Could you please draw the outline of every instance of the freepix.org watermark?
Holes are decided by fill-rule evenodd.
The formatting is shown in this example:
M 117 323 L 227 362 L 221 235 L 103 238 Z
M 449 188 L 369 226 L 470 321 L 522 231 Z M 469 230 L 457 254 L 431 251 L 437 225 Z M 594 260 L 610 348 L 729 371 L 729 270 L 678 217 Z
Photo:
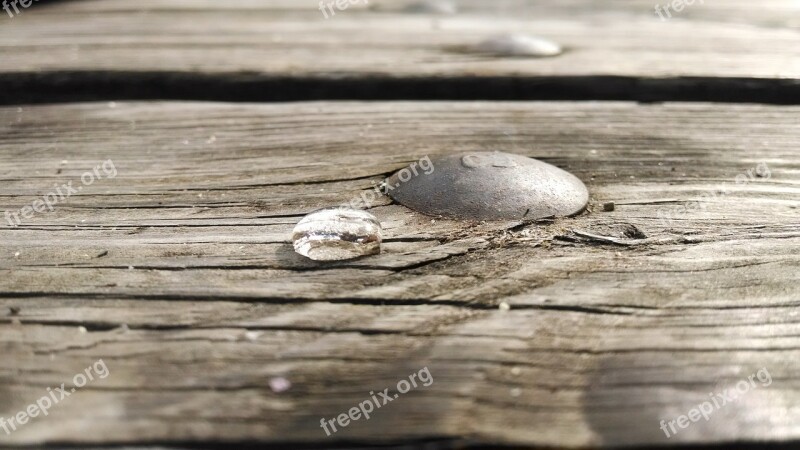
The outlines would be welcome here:
M 730 184 L 720 184 L 716 189 L 705 192 L 700 195 L 701 199 L 674 207 L 663 207 L 658 209 L 657 214 L 663 226 L 671 226 L 674 220 L 688 216 L 694 211 L 706 209 L 706 201 L 726 197 L 730 192 Z M 763 162 L 739 174 L 734 179 L 735 186 L 743 186 L 757 181 L 768 180 L 771 178 L 772 174 L 767 164 Z
M 17 5 L 19 5 L 26 9 L 32 5 L 32 3 L 39 0 L 3 0 L 2 4 L 2 8 L 7 12 L 10 18 L 15 17 L 15 13 L 18 16 L 21 12 Z M 10 12 L 13 8 L 14 13 Z
M 85 172 L 80 178 L 81 185 L 74 187 L 72 181 L 60 186 L 56 185 L 55 190 L 34 201 L 30 205 L 26 205 L 16 212 L 6 211 L 5 218 L 8 224 L 13 227 L 20 225 L 23 219 L 30 219 L 37 213 L 48 211 L 52 212 L 58 203 L 65 200 L 71 196 L 80 192 L 84 186 L 90 186 L 97 180 L 105 178 L 112 179 L 117 176 L 117 170 L 112 160 L 110 159 L 99 164 L 91 171 Z
M 387 194 L 412 178 L 420 175 L 420 170 L 422 175 L 429 175 L 434 172 L 435 168 L 429 156 L 426 155 L 417 162 L 413 162 L 407 167 L 397 172 L 398 184 L 392 185 L 386 180 L 376 185 L 373 189 L 364 191 L 360 195 L 360 197 L 353 198 L 350 202 L 339 205 L 339 209 L 357 209 L 362 208 L 367 209 L 371 208 L 373 203 L 382 195 Z
M 772 378 L 769 372 L 766 368 L 761 368 L 757 372 L 742 380 L 732 387 L 724 390 L 720 393 L 709 393 L 710 401 L 706 401 L 699 404 L 694 408 L 690 409 L 685 415 L 681 415 L 674 419 L 669 421 L 661 420 L 660 424 L 660 428 L 665 434 L 669 439 L 680 431 L 678 430 L 688 428 L 691 423 L 698 422 L 702 416 L 707 422 L 712 414 L 726 405 L 737 401 L 751 390 L 760 387 L 769 387 L 772 383 Z M 755 384 L 757 379 L 760 384 Z
M 695 0 L 674 0 L 670 3 L 669 3 L 662 7 L 662 6 L 658 4 L 655 6 L 655 10 L 656 14 L 660 17 L 662 21 L 665 21 L 672 18 L 672 14 L 670 12 L 670 7 L 677 13 L 675 14 L 682 12 L 684 8 L 688 6 L 692 6 L 695 2 Z M 697 3 L 704 4 L 704 0 L 697 0 Z
M 321 418 L 320 425 L 325 432 L 327 436 L 337 432 L 337 424 L 343 428 L 348 426 L 351 420 L 354 421 L 360 420 L 363 415 L 366 421 L 370 419 L 370 415 L 374 410 L 378 409 L 399 398 L 400 394 L 404 394 L 408 392 L 413 388 L 418 388 L 417 380 L 425 387 L 430 386 L 434 380 L 427 366 L 415 373 L 412 373 L 407 380 L 403 379 L 398 382 L 396 387 L 397 393 L 392 394 L 387 388 L 375 395 L 375 391 L 370 391 L 370 398 L 349 409 L 347 413 L 343 413 L 332 419 Z
M 337 10 L 342 11 L 346 10 L 349 6 L 359 3 L 369 4 L 368 0 L 330 0 L 326 1 L 322 0 L 319 3 L 319 9 L 322 13 L 325 19 L 327 19 L 336 15 L 334 8 L 334 5 Z M 328 11 L 331 15 L 329 17 Z
M 32 403 L 23 410 L 8 419 L 0 417 L 0 428 L 8 435 L 19 428 L 40 415 L 48 416 L 51 408 L 64 400 L 91 381 L 95 381 L 95 377 L 102 379 L 106 378 L 111 373 L 102 359 L 100 359 L 94 363 L 82 372 L 75 375 L 72 380 L 73 387 L 69 388 L 65 387 L 65 382 L 55 389 L 47 387 L 47 395 L 43 396 L 34 403 Z

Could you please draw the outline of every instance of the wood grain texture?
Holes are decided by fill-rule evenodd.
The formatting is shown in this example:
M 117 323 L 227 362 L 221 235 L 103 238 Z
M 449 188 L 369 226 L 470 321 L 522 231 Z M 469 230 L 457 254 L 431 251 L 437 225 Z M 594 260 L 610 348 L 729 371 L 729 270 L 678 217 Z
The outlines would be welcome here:
M 717 1 L 692 5 L 664 22 L 655 13 L 653 0 L 539 2 L 474 0 L 461 2 L 459 14 L 439 17 L 403 12 L 409 2 L 373 0 L 369 5 L 359 3 L 326 20 L 315 1 L 262 1 L 242 0 L 228 2 L 152 0 L 141 2 L 103 0 L 36 5 L 14 18 L 4 17 L 0 29 L 2 73 L 81 72 L 136 73 L 140 72 L 262 76 L 314 76 L 338 79 L 342 77 L 457 77 L 628 76 L 638 78 L 684 77 L 724 77 L 792 79 L 800 78 L 800 37 L 798 33 L 800 9 L 794 0 L 744 1 Z M 568 49 L 562 56 L 542 59 L 506 58 L 475 54 L 465 49 L 487 37 L 506 32 L 529 33 L 554 40 Z
M 798 107 L 685 104 L 490 102 L 231 104 L 155 102 L 0 108 L 0 213 L 21 208 L 109 159 L 118 171 L 16 227 L 0 224 L 0 417 L 9 417 L 102 357 L 110 372 L 9 436 L 0 433 L 0 445 L 8 447 L 54 443 L 93 446 L 155 444 L 170 447 L 218 444 L 261 447 L 402 444 L 600 447 L 769 441 L 773 443 L 800 442 L 800 338 L 798 271 L 800 264 L 800 177 Z M 369 208 L 384 224 L 386 243 L 382 255 L 337 263 L 314 263 L 294 253 L 288 240 L 293 224 L 307 212 L 354 199 L 387 175 L 424 156 L 494 149 L 540 158 L 574 173 L 586 183 L 592 195 L 590 210 L 578 217 L 533 223 L 470 223 L 423 216 L 381 197 Z M 321 418 L 334 417 L 426 366 L 435 379 L 328 438 L 318 424 Z M 659 420 L 672 420 L 726 388 L 765 367 L 773 379 L 668 440 L 659 428 Z M 293 387 L 277 394 L 268 385 L 272 377 L 286 377 Z M 752 176 L 759 163 L 769 168 L 769 176 Z M 662 214 L 687 205 L 668 222 Z M 614 201 L 615 211 L 603 212 L 601 204 Z

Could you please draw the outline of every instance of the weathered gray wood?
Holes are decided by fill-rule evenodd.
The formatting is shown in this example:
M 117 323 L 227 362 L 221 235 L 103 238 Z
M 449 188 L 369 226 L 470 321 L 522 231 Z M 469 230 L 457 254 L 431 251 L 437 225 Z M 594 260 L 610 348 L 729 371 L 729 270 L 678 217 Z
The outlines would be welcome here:
M 649 78 L 690 76 L 786 79 L 800 77 L 800 41 L 797 3 L 792 0 L 697 2 L 665 22 L 657 17 L 652 0 L 540 2 L 474 0 L 461 3 L 459 15 L 437 17 L 401 12 L 410 1 L 373 1 L 370 8 L 360 2 L 326 20 L 315 1 L 277 1 L 181 2 L 158 0 L 134 3 L 120 0 L 35 5 L 12 19 L 5 16 L 0 31 L 2 73 L 36 73 L 57 71 L 191 73 L 196 74 L 264 76 L 387 77 L 595 76 L 614 75 Z M 511 32 L 530 33 L 557 41 L 569 50 L 560 57 L 540 59 L 486 57 L 462 50 L 493 34 Z
M 481 443 L 589 447 L 800 439 L 800 345 L 798 324 L 800 247 L 800 181 L 798 107 L 606 103 L 304 103 L 277 105 L 124 102 L 0 108 L 0 213 L 16 210 L 110 158 L 119 172 L 14 228 L 0 223 L 0 417 L 9 417 L 102 357 L 111 372 L 9 436 L 0 431 L 0 446 L 54 442 L 87 445 L 205 442 L 305 443 L 319 448 L 345 441 L 366 444 L 444 440 Z M 371 210 L 385 225 L 387 243 L 382 255 L 338 263 L 314 263 L 294 254 L 287 239 L 296 220 L 313 209 L 347 202 L 388 174 L 423 156 L 492 148 L 545 159 L 581 177 L 593 196 L 589 212 L 577 217 L 530 224 L 467 223 L 423 216 L 380 198 Z M 332 418 L 427 365 L 435 380 L 327 438 L 318 420 Z M 774 380 L 668 440 L 658 427 L 766 366 Z M 736 185 L 735 178 L 764 162 L 771 175 Z M 704 204 L 665 222 L 658 216 L 663 209 L 693 204 Z M 269 378 L 281 376 L 293 382 L 288 392 L 274 393 Z M 728 194 L 704 197 L 722 183 Z M 616 211 L 603 212 L 601 205 L 612 200 Z

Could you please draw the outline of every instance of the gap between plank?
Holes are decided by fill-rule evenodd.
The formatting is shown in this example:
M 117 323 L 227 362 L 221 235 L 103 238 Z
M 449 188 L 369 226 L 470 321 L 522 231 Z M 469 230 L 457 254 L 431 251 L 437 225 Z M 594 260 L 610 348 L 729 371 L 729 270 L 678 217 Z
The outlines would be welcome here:
M 0 91 L 0 105 L 55 103 L 115 100 L 185 100 L 239 102 L 289 102 L 330 100 L 419 101 L 447 100 L 527 101 L 532 100 L 587 101 L 687 102 L 750 103 L 785 105 L 800 105 L 800 80 L 792 79 L 691 77 L 645 78 L 619 76 L 473 77 L 409 77 L 399 78 L 346 76 L 293 77 L 238 73 L 205 74 L 174 72 L 61 71 L 56 72 L 0 74 L 0 83 L 6 88 Z

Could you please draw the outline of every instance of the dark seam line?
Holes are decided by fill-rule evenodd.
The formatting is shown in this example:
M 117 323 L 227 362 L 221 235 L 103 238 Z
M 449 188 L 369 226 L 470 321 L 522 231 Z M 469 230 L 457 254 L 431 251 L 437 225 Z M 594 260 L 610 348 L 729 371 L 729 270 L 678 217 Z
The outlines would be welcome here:
M 311 77 L 272 76 L 248 73 L 206 74 L 182 72 L 64 71 L 35 73 L 29 72 L 0 74 L 0 105 L 8 105 L 127 100 L 170 100 L 244 102 L 291 102 L 333 100 L 384 101 L 470 101 L 477 100 L 500 101 L 633 101 L 643 103 L 674 102 L 754 103 L 784 105 L 800 105 L 800 79 L 697 77 L 644 78 L 623 76 L 527 76 L 485 77 L 408 77 L 398 78 L 377 76 L 335 75 Z

